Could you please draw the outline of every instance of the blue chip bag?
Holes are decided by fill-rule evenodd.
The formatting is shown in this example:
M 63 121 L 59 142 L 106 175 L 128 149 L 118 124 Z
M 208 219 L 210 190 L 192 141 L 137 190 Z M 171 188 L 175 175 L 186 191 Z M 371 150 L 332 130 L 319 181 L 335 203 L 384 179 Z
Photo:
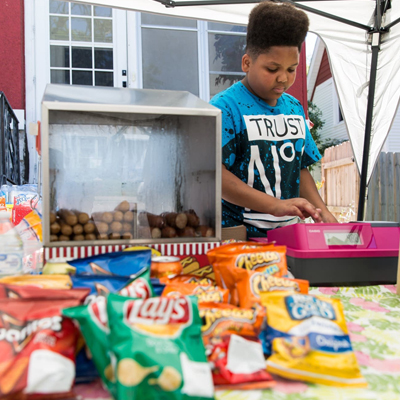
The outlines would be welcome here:
M 84 258 L 68 261 L 68 264 L 76 268 L 76 274 L 103 275 L 110 276 L 114 275 L 125 276 L 131 276 L 139 274 L 146 269 L 150 269 L 151 263 L 151 250 L 141 250 L 139 251 L 117 252 L 102 254 Z

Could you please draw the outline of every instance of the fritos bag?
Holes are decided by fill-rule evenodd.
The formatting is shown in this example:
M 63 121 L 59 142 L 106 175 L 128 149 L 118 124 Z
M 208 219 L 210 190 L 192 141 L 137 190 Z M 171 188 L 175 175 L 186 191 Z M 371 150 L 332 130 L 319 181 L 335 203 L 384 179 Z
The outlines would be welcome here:
M 251 389 L 257 382 L 257 388 L 267 388 L 274 384 L 271 377 L 266 371 L 262 346 L 258 338 L 262 328 L 265 314 L 264 309 L 260 306 L 253 309 L 238 308 L 229 304 L 203 303 L 199 305 L 199 314 L 203 321 L 202 334 L 208 359 L 212 366 L 214 384 L 233 389 L 241 385 L 240 389 Z
M 231 302 L 234 306 L 240 304 L 236 287 L 236 282 L 249 271 L 263 272 L 266 275 L 281 277 L 287 277 L 286 246 L 276 246 L 273 244 L 266 244 L 254 242 L 242 242 L 240 243 L 232 243 L 218 247 L 207 252 L 207 255 L 214 270 L 215 279 L 218 286 L 229 289 L 231 296 Z
M 62 317 L 61 310 L 65 307 L 77 306 L 82 300 L 78 299 L 61 299 L 46 297 L 48 298 L 20 299 L 0 299 L 0 397 L 8 395 L 12 398 L 19 392 L 23 390 L 25 394 L 41 393 L 41 400 L 54 393 L 70 393 L 75 377 L 75 348 L 79 333 L 72 320 Z
M 19 275 L 17 276 L 9 276 L 0 278 L 0 283 L 10 284 L 15 285 L 26 285 L 35 286 L 39 288 L 56 289 L 72 289 L 72 283 L 70 277 L 66 275 Z
M 167 277 L 160 278 L 160 282 L 167 284 L 178 284 L 182 283 L 187 284 L 191 284 L 204 286 L 211 285 L 215 285 L 215 281 L 211 279 L 207 278 L 201 278 L 191 275 L 179 275 L 171 278 Z
M 210 368 L 206 359 L 204 346 L 201 337 L 201 320 L 199 316 L 196 298 L 191 296 L 180 297 L 173 299 L 163 297 L 144 300 L 138 299 L 129 299 L 113 294 L 108 295 L 107 310 L 110 328 L 109 343 L 117 361 L 116 370 L 117 400 L 131 399 L 150 400 L 156 399 L 183 400 L 195 400 L 212 399 L 214 390 Z
M 272 276 L 274 275 L 266 275 L 262 272 L 249 271 L 245 271 L 246 273 L 241 274 L 236 284 L 239 298 L 239 307 L 250 308 L 256 303 L 261 303 L 260 294 L 261 292 L 286 291 L 296 292 L 306 294 L 308 293 L 309 283 L 307 280 L 294 279 Z
M 195 295 L 198 299 L 198 303 L 210 302 L 214 303 L 227 303 L 229 299 L 229 291 L 216 286 L 206 286 L 196 285 L 188 283 L 173 283 L 171 284 L 167 284 L 162 294 L 163 297 L 169 297 L 173 298 L 188 295 Z
M 320 296 L 297 294 L 286 292 L 274 292 L 272 293 L 261 293 L 261 302 L 266 308 L 268 324 L 265 331 L 266 342 L 272 343 L 273 354 L 267 359 L 267 370 L 271 372 L 286 378 L 330 385 L 353 387 L 366 387 L 367 383 L 361 374 L 356 357 L 353 351 L 347 329 L 341 300 Z

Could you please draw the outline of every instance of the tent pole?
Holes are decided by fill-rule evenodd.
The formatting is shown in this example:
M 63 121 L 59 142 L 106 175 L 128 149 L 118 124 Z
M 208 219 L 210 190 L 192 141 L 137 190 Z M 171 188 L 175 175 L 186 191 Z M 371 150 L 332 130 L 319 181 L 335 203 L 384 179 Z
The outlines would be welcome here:
M 362 165 L 360 181 L 360 191 L 359 196 L 357 220 L 360 221 L 364 220 L 365 199 L 366 195 L 369 154 L 372 123 L 372 117 L 373 111 L 376 81 L 378 56 L 380 45 L 380 33 L 375 31 L 372 35 L 372 55 L 370 77 L 368 93 L 368 98 L 366 120 L 364 140 Z

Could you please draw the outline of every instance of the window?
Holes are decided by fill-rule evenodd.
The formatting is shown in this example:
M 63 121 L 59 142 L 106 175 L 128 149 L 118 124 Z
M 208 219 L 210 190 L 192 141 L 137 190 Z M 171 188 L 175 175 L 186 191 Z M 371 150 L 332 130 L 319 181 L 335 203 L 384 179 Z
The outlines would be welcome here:
M 50 83 L 72 84 L 96 86 L 114 86 L 114 71 L 113 24 L 111 8 L 73 3 L 56 0 L 49 0 L 50 74 Z
M 154 89 L 186 90 L 207 101 L 217 93 L 225 89 L 235 82 L 242 79 L 244 75 L 241 69 L 241 61 L 246 43 L 246 27 L 217 23 L 141 13 L 141 40 L 142 54 L 143 88 Z

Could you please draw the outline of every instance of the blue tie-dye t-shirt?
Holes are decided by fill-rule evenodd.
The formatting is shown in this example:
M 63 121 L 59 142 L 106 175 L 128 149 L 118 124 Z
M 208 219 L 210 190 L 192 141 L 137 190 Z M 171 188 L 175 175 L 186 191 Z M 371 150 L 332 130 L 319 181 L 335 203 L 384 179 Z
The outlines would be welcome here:
M 228 170 L 250 186 L 277 198 L 286 199 L 299 197 L 300 170 L 318 161 L 321 156 L 305 122 L 305 114 L 300 102 L 292 96 L 285 93 L 278 99 L 275 107 L 270 106 L 264 101 L 250 92 L 241 82 L 237 82 L 229 88 L 213 97 L 210 103 L 222 110 L 222 161 Z M 222 227 L 229 227 L 244 224 L 247 228 L 248 236 L 265 236 L 267 230 L 293 222 L 293 217 L 277 217 L 238 206 L 223 200 L 222 205 Z

